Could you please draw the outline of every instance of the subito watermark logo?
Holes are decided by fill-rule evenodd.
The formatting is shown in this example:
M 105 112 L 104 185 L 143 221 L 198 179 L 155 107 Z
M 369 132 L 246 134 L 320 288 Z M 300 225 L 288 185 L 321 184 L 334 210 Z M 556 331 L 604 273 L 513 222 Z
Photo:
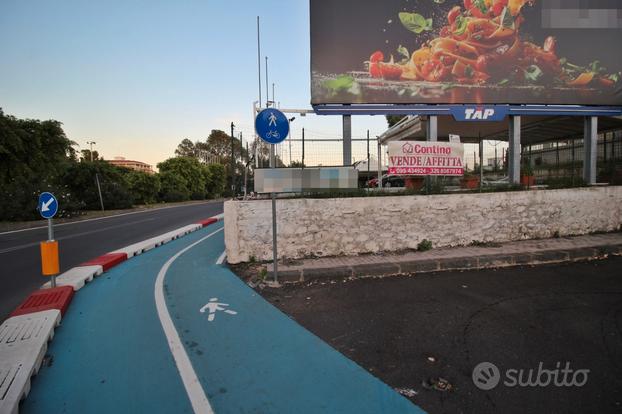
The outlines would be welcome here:
M 483 390 L 490 390 L 495 388 L 498 384 L 501 378 L 500 372 L 496 365 L 489 362 L 482 362 L 475 367 L 472 374 L 472 378 L 475 385 L 479 388 Z
M 557 362 L 554 369 L 545 369 L 543 362 L 540 362 L 537 369 L 508 369 L 502 373 L 495 364 L 488 362 L 482 362 L 475 367 L 472 374 L 472 379 L 474 383 L 479 389 L 487 391 L 495 388 L 501 383 L 507 387 L 545 387 L 549 386 L 564 387 L 581 387 L 587 383 L 590 369 L 581 369 L 573 370 L 570 366 L 570 362 L 566 362 L 562 368 L 562 362 Z

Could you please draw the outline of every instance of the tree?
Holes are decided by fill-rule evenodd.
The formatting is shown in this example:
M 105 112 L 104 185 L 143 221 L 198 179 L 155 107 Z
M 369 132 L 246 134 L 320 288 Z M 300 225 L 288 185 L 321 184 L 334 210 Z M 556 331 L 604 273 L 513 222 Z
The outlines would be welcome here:
M 208 197 L 213 198 L 220 196 L 224 193 L 226 186 L 227 179 L 224 166 L 220 164 L 210 164 L 205 166 L 204 167 L 204 174 L 206 181 L 206 193 Z
M 388 124 L 389 128 L 395 125 L 404 118 L 405 118 L 405 115 L 386 115 L 386 117 Z
M 170 158 L 165 161 L 158 164 L 157 166 L 161 174 L 164 173 L 171 173 L 180 177 L 183 180 L 177 180 L 178 183 L 184 182 L 184 188 L 179 189 L 183 195 L 184 194 L 188 193 L 191 199 L 205 199 L 205 187 L 206 181 L 202 166 L 196 158 L 188 157 L 176 157 L 174 158 Z
M 175 151 L 175 155 L 179 157 L 197 157 L 197 149 L 195 144 L 191 140 L 186 138 L 180 143 Z
M 159 174 L 160 183 L 161 183 L 159 196 L 162 201 L 169 202 L 185 201 L 190 199 L 190 193 L 188 189 L 187 181 L 180 175 L 173 171 L 166 171 Z
M 88 162 L 91 161 L 91 150 L 87 149 L 84 149 L 80 151 L 81 155 L 81 161 L 86 162 L 84 161 Z M 100 160 L 100 157 L 98 151 L 94 150 L 96 151 L 92 151 L 92 161 Z
M 130 191 L 134 197 L 134 202 L 141 204 L 147 204 L 156 203 L 161 186 L 159 175 L 154 174 L 150 174 L 138 171 L 130 171 L 126 177 Z
M 3 198 L 0 204 L 0 217 L 10 220 L 33 219 L 38 218 L 37 207 L 37 195 L 43 191 L 53 191 L 62 201 L 60 215 L 71 213 L 75 205 L 63 184 L 62 177 L 67 168 L 75 161 L 74 143 L 67 138 L 63 130 L 60 122 L 52 120 L 44 121 L 28 119 L 20 119 L 6 115 L 0 108 L 0 186 L 2 190 Z
M 129 172 L 124 169 L 116 167 L 105 161 L 100 160 L 92 162 L 85 162 L 75 163 L 68 168 L 63 178 L 71 192 L 75 197 L 83 203 L 84 208 L 92 210 L 97 210 L 101 208 L 98 189 L 96 182 L 96 174 L 98 175 L 104 207 L 106 209 L 121 209 L 133 207 L 134 198 L 130 191 L 129 184 L 127 180 Z

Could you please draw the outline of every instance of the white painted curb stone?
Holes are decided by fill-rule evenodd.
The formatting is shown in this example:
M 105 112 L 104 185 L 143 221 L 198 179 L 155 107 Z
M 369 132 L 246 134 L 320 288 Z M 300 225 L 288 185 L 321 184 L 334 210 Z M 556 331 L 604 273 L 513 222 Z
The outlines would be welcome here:
M 19 402 L 29 394 L 31 377 L 38 372 L 47 349 L 47 344 L 54 334 L 54 328 L 60 323 L 61 315 L 59 310 L 49 310 L 45 311 L 12 317 L 6 320 L 0 327 L 0 414 L 17 414 L 19 410 Z

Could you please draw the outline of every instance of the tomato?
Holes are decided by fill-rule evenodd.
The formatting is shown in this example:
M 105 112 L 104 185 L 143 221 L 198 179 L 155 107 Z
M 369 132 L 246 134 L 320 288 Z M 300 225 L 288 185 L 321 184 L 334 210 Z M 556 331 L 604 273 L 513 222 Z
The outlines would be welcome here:
M 476 70 L 480 72 L 486 72 L 488 66 L 490 62 L 490 60 L 489 56 L 485 55 L 480 55 L 477 59 L 475 67 Z
M 380 62 L 384 60 L 384 56 L 382 52 L 380 51 L 376 51 L 371 55 L 369 60 L 371 63 L 375 63 Z
M 492 9 L 494 16 L 500 16 L 503 11 L 503 10 L 508 4 L 508 0 L 494 0 L 492 7 Z
M 448 16 L 448 20 L 449 24 L 453 24 L 456 20 L 459 15 L 461 14 L 461 10 L 460 6 L 455 6 L 449 11 Z
M 380 62 L 369 63 L 369 73 L 372 78 L 380 78 L 382 77 L 382 73 L 380 67 Z
M 378 65 L 383 78 L 387 80 L 397 80 L 401 77 L 403 70 L 399 65 L 392 64 L 379 62 Z
M 487 16 L 476 6 L 472 6 L 469 10 L 472 16 L 479 18 L 484 18 Z
M 464 0 L 464 5 L 465 9 L 470 10 L 473 5 L 473 1 L 471 0 Z
M 615 81 L 611 79 L 607 78 L 602 78 L 602 77 L 597 79 L 602 86 L 606 87 L 610 87 L 614 85 L 615 83 Z
M 425 80 L 432 82 L 437 82 L 442 80 L 448 76 L 451 70 L 451 67 L 445 66 L 438 60 L 427 60 L 422 67 L 421 72 Z

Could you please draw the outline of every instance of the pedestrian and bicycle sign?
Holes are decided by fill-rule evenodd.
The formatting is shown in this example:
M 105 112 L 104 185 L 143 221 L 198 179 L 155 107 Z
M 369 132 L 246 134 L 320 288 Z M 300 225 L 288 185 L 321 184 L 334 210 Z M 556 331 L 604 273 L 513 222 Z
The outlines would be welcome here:
M 287 137 L 289 133 L 289 122 L 286 116 L 281 111 L 272 108 L 268 108 L 261 111 L 257 116 L 255 122 L 255 128 L 258 136 L 264 141 L 270 144 L 278 144 L 284 141 Z
M 48 192 L 44 192 L 40 194 L 38 204 L 38 209 L 42 217 L 46 219 L 49 219 L 55 216 L 58 210 L 58 202 L 55 196 Z

